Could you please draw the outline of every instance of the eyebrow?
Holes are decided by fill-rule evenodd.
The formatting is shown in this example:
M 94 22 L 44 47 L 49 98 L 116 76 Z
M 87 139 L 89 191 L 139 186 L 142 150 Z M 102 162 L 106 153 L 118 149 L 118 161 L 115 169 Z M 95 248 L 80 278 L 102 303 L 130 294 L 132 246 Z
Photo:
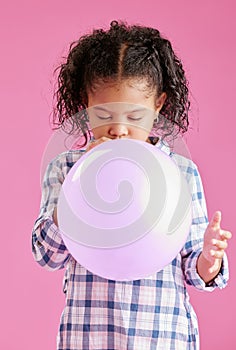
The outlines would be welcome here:
M 145 111 L 147 110 L 147 108 L 141 107 L 139 108 L 137 108 L 133 110 L 127 111 L 125 112 L 128 113 L 132 113 L 136 112 Z M 97 110 L 103 111 L 106 112 L 111 113 L 113 112 L 103 107 L 97 106 L 92 107 Z

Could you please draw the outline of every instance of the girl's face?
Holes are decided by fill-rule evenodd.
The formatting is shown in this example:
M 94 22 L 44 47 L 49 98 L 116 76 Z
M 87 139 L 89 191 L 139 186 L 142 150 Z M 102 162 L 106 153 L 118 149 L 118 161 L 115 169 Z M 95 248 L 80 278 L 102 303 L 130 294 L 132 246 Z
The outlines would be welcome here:
M 125 138 L 138 139 L 136 140 L 147 141 L 148 137 L 153 125 L 154 119 L 156 118 L 164 103 L 167 95 L 164 92 L 158 99 L 153 91 L 147 88 L 146 82 L 138 80 L 133 80 L 127 79 L 121 83 L 107 84 L 99 85 L 99 89 L 88 93 L 88 114 L 91 128 L 95 139 L 98 139 L 105 136 L 112 139 Z

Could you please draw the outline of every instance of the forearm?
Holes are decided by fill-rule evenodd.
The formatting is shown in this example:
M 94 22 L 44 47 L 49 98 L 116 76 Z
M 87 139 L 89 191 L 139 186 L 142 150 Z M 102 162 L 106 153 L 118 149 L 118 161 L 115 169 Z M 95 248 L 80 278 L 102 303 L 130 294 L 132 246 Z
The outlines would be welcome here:
M 206 284 L 215 279 L 215 278 L 218 274 L 220 271 L 222 264 L 222 259 L 217 259 L 217 263 L 214 265 L 214 269 L 215 270 L 211 271 L 212 267 L 212 263 L 207 260 L 204 256 L 203 253 L 201 253 L 198 258 L 197 263 L 197 271 L 199 275 L 204 281 Z

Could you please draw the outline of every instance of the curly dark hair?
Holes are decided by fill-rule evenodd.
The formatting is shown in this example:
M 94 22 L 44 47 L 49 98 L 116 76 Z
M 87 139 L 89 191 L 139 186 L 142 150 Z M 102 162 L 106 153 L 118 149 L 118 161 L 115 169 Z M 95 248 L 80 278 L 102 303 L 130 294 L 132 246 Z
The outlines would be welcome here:
M 164 136 L 187 132 L 189 123 L 188 114 L 190 106 L 188 84 L 181 61 L 174 53 L 170 41 L 163 37 L 157 29 L 136 25 L 128 25 L 124 22 L 112 21 L 108 30 L 100 29 L 94 29 L 91 34 L 84 35 L 77 41 L 71 44 L 66 62 L 58 67 L 59 72 L 57 80 L 58 88 L 54 95 L 56 102 L 54 113 L 54 123 L 59 127 L 64 127 L 69 123 L 72 133 L 80 131 L 85 138 L 85 145 L 91 135 L 88 129 L 88 120 L 86 111 L 88 98 L 87 91 L 93 91 L 100 82 L 110 82 L 129 78 L 146 79 L 147 87 L 155 91 L 157 98 L 163 91 L 168 95 L 160 112 L 157 128 L 162 131 Z

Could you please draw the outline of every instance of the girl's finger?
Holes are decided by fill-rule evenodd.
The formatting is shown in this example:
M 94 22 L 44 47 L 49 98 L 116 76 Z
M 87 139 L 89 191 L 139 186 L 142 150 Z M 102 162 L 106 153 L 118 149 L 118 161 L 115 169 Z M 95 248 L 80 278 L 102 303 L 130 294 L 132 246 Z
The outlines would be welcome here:
M 224 250 L 211 250 L 210 252 L 211 256 L 215 258 L 216 259 L 222 259 L 224 255 Z
M 222 212 L 218 211 L 216 212 L 215 212 L 209 224 L 211 228 L 216 229 L 220 228 L 221 218 L 221 213 Z
M 224 250 L 226 249 L 228 245 L 226 241 L 218 240 L 214 239 L 213 238 L 212 243 L 216 248 Z
M 102 137 L 96 140 L 91 141 L 86 149 L 86 151 L 88 151 L 92 149 L 96 146 L 106 141 L 108 141 L 112 140 L 106 137 Z
M 222 230 L 220 232 L 221 239 L 226 239 L 227 240 L 231 238 L 232 236 L 231 232 L 230 231 Z

